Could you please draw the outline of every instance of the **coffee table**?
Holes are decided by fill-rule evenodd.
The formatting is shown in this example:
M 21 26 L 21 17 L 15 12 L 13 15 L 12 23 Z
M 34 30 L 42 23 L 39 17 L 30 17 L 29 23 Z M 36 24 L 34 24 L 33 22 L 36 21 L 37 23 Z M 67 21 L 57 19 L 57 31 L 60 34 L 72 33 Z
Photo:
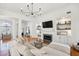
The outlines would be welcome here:
M 34 44 L 36 48 L 41 48 L 43 46 L 43 42 L 35 41 Z
M 40 40 L 36 40 L 31 43 L 31 45 L 39 49 L 49 44 L 45 44 L 41 38 Z

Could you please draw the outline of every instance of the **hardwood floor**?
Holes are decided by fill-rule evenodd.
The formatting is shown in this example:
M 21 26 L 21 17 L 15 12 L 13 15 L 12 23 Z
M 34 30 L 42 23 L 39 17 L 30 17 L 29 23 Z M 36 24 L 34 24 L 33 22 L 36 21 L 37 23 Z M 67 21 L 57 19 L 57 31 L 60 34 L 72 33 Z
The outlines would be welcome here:
M 2 39 L 4 43 L 5 42 L 11 41 L 11 36 L 9 35 L 4 35 Z
M 38 37 L 32 36 L 28 37 L 24 36 L 22 37 L 26 40 L 25 41 L 30 43 L 36 40 L 38 40 Z
M 34 41 L 38 41 L 38 37 L 36 36 L 27 37 L 23 36 L 23 37 L 25 40 L 24 41 L 31 43 L 36 42 Z M 40 39 L 43 45 L 48 45 L 49 44 L 46 40 L 46 42 L 41 39 Z

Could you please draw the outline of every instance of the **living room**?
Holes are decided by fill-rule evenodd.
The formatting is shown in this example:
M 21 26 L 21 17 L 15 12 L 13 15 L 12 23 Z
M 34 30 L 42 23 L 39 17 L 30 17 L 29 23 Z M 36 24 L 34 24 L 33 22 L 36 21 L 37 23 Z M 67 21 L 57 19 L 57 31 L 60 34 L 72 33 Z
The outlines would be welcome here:
M 7 55 L 5 54 L 12 56 L 73 56 L 74 54 L 79 55 L 79 52 L 74 53 L 73 51 L 71 54 L 71 47 L 74 46 L 75 46 L 75 48 L 79 49 L 77 46 L 79 40 L 78 37 L 79 39 L 78 33 L 79 35 L 78 30 L 79 30 L 78 25 L 79 24 L 78 21 L 79 21 L 78 18 L 79 18 L 78 16 L 79 4 L 77 3 L 31 3 L 27 4 L 29 3 L 0 3 L 0 30 L 1 28 L 0 33 L 0 42 L 1 46 L 0 47 L 2 50 L 2 54 L 0 54 L 1 56 L 3 55 Z M 30 4 L 35 4 L 33 5 L 37 7 L 33 7 L 37 10 L 41 8 L 41 15 L 35 14 L 38 16 L 33 16 L 33 12 L 31 15 L 31 16 L 27 14 L 28 15 L 22 13 L 23 9 L 22 9 L 25 5 L 29 6 L 29 4 Z M 10 54 L 8 54 L 6 47 L 8 47 Z M 4 35 L 9 35 L 10 37 L 6 36 Z M 5 45 L 5 42 L 9 42 L 7 43 Z M 3 53 L 3 51 L 5 52 L 7 53 Z M 11 40 L 8 40 L 9 38 Z M 72 34 L 71 32 L 72 30 Z M 6 38 L 8 37 L 8 39 Z M 14 7 L 15 6 L 17 7 Z M 20 44 L 17 44 L 18 43 Z

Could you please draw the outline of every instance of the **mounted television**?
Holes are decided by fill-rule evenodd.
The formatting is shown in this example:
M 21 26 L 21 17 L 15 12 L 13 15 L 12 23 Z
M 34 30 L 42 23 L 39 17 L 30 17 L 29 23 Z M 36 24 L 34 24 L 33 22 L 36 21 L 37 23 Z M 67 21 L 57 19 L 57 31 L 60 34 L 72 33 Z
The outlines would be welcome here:
M 43 29 L 44 28 L 52 28 L 53 26 L 53 21 L 45 21 L 47 22 L 42 22 Z

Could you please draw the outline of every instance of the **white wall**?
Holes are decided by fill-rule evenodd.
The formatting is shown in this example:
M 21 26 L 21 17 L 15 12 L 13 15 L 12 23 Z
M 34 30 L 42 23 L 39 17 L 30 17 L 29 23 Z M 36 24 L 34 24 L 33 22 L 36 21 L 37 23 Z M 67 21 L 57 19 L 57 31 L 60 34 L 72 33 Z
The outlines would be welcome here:
M 73 10 L 72 14 L 73 12 L 72 17 L 72 39 L 77 42 L 79 42 L 79 4 L 77 4 L 72 7 L 73 9 L 72 12 Z M 74 7 L 75 8 L 73 8 L 73 7 Z
M 20 19 L 21 20 L 24 19 L 22 20 L 26 20 L 30 21 L 29 25 L 31 30 L 29 31 L 31 31 L 31 35 L 37 35 L 36 30 L 37 27 L 36 26 L 40 24 L 42 24 L 42 22 L 48 20 L 52 20 L 53 22 L 53 28 L 49 29 L 42 29 L 42 33 L 48 33 L 53 34 L 53 41 L 62 43 L 67 44 L 72 41 L 77 41 L 78 43 L 79 39 L 79 35 L 78 37 L 79 33 L 79 26 L 78 28 L 79 22 L 79 4 L 70 4 L 69 6 L 65 6 L 62 8 L 58 9 L 54 11 L 50 11 L 49 13 L 44 15 L 40 17 L 35 18 L 31 17 L 26 17 L 20 14 L 16 13 L 14 13 L 0 9 L 0 19 L 8 19 L 8 18 L 12 20 L 14 24 L 13 25 L 13 37 L 14 39 L 17 34 L 17 29 L 15 29 L 16 28 L 18 27 L 16 26 Z M 66 14 L 67 16 L 66 11 L 70 10 L 71 10 L 71 20 L 72 18 L 71 23 L 72 23 L 71 26 L 72 30 L 71 28 L 72 32 L 72 36 L 69 36 L 65 37 L 67 36 L 62 36 L 62 37 L 57 35 L 56 25 L 58 20 L 59 20 L 59 18 L 63 17 L 61 16 L 66 16 Z M 18 28 L 19 32 L 21 33 L 20 29 L 19 31 L 20 28 L 21 29 L 20 27 L 19 30 Z
M 35 24 L 35 26 L 41 24 L 43 23 L 41 22 L 48 20 L 52 20 L 53 22 L 53 28 L 49 29 L 42 29 L 42 33 L 48 33 L 53 34 L 53 41 L 56 42 L 57 42 L 65 44 L 70 44 L 70 42 L 75 41 L 79 41 L 79 37 L 78 34 L 79 36 L 78 30 L 79 32 L 78 24 L 79 26 L 79 14 L 78 16 L 79 10 L 79 3 L 78 5 L 74 4 L 70 4 L 69 6 L 65 6 L 64 8 L 57 9 L 59 10 L 51 11 L 50 13 L 37 18 L 36 20 L 38 21 L 34 22 Z M 64 16 L 67 16 L 66 12 L 68 11 L 71 10 L 71 15 L 70 13 L 71 17 L 71 29 L 72 33 L 71 36 L 58 36 L 57 33 L 56 26 L 57 22 L 59 19 L 60 18 Z

